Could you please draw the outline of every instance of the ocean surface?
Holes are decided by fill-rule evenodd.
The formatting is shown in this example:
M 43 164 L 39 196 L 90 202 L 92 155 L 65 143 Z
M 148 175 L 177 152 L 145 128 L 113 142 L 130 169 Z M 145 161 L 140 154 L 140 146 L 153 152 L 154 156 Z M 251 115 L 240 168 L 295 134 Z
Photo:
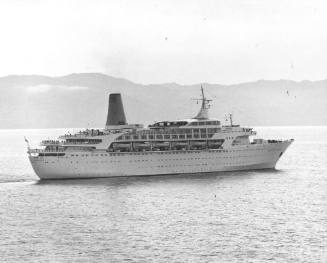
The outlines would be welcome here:
M 294 138 L 295 141 L 282 157 L 275 170 L 236 172 L 209 174 L 144 177 L 45 181 L 39 182 L 27 159 L 25 136 L 35 145 L 42 139 L 50 138 L 65 133 L 69 129 L 35 130 L 0 130 L 0 262 L 269 262 L 327 262 L 327 127 L 257 127 L 258 134 L 265 138 Z

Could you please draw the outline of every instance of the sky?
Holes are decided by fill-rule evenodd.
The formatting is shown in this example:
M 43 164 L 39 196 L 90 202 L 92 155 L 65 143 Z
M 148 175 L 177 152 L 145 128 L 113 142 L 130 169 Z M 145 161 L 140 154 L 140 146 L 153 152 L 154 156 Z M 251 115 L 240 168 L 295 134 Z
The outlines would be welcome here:
M 263 0 L 259 1 L 235 0 L 226 1 L 192 0 L 183 1 L 169 0 L 110 1 L 34 0 L 1 0 L 0 8 L 0 76 L 15 74 L 34 74 L 56 76 L 82 72 L 99 72 L 144 84 L 174 82 L 181 84 L 190 84 L 203 82 L 229 84 L 267 79 L 318 80 L 327 79 L 327 1 L 319 1 Z

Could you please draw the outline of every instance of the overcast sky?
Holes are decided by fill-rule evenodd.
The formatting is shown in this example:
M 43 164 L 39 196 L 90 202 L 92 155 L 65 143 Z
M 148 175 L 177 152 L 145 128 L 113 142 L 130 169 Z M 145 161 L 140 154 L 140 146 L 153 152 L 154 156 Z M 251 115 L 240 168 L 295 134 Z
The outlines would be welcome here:
M 233 0 L 229 1 L 196 1 L 192 0 L 180 1 L 173 0 L 149 1 L 90 1 L 2 0 L 0 4 L 0 76 L 11 74 L 41 74 L 53 76 L 68 74 L 75 72 L 100 72 L 114 76 L 126 78 L 135 82 L 144 83 L 176 82 L 183 84 L 206 82 L 227 84 L 264 79 L 270 79 L 317 80 L 327 78 L 327 1 L 280 1 L 276 0 L 258 1 Z

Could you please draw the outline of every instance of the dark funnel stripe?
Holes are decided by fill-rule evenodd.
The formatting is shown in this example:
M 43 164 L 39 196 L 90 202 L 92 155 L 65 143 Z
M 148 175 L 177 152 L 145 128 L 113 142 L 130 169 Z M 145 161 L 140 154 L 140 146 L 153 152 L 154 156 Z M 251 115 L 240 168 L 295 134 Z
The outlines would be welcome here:
M 125 115 L 122 101 L 121 96 L 121 94 L 110 94 L 109 99 L 109 103 L 107 119 L 106 125 L 108 126 L 113 125 L 122 125 L 126 124 L 126 119 Z

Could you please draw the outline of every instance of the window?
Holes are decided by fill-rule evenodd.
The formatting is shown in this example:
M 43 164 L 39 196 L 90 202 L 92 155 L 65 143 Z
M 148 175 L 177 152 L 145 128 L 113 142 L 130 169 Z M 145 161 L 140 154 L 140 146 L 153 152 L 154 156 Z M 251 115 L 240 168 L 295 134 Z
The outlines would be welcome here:
M 126 135 L 125 138 L 125 140 L 129 140 L 130 138 L 130 136 Z
M 177 135 L 172 135 L 173 140 L 174 139 L 177 139 Z
M 147 136 L 146 135 L 142 135 L 141 138 L 145 140 L 146 140 Z
M 170 135 L 164 135 L 164 139 L 170 139 Z
M 149 135 L 149 139 L 154 139 L 154 135 Z
M 156 135 L 156 139 L 162 139 L 164 137 L 161 135 Z
M 138 135 L 134 135 L 133 138 L 133 139 L 137 140 L 138 139 Z

